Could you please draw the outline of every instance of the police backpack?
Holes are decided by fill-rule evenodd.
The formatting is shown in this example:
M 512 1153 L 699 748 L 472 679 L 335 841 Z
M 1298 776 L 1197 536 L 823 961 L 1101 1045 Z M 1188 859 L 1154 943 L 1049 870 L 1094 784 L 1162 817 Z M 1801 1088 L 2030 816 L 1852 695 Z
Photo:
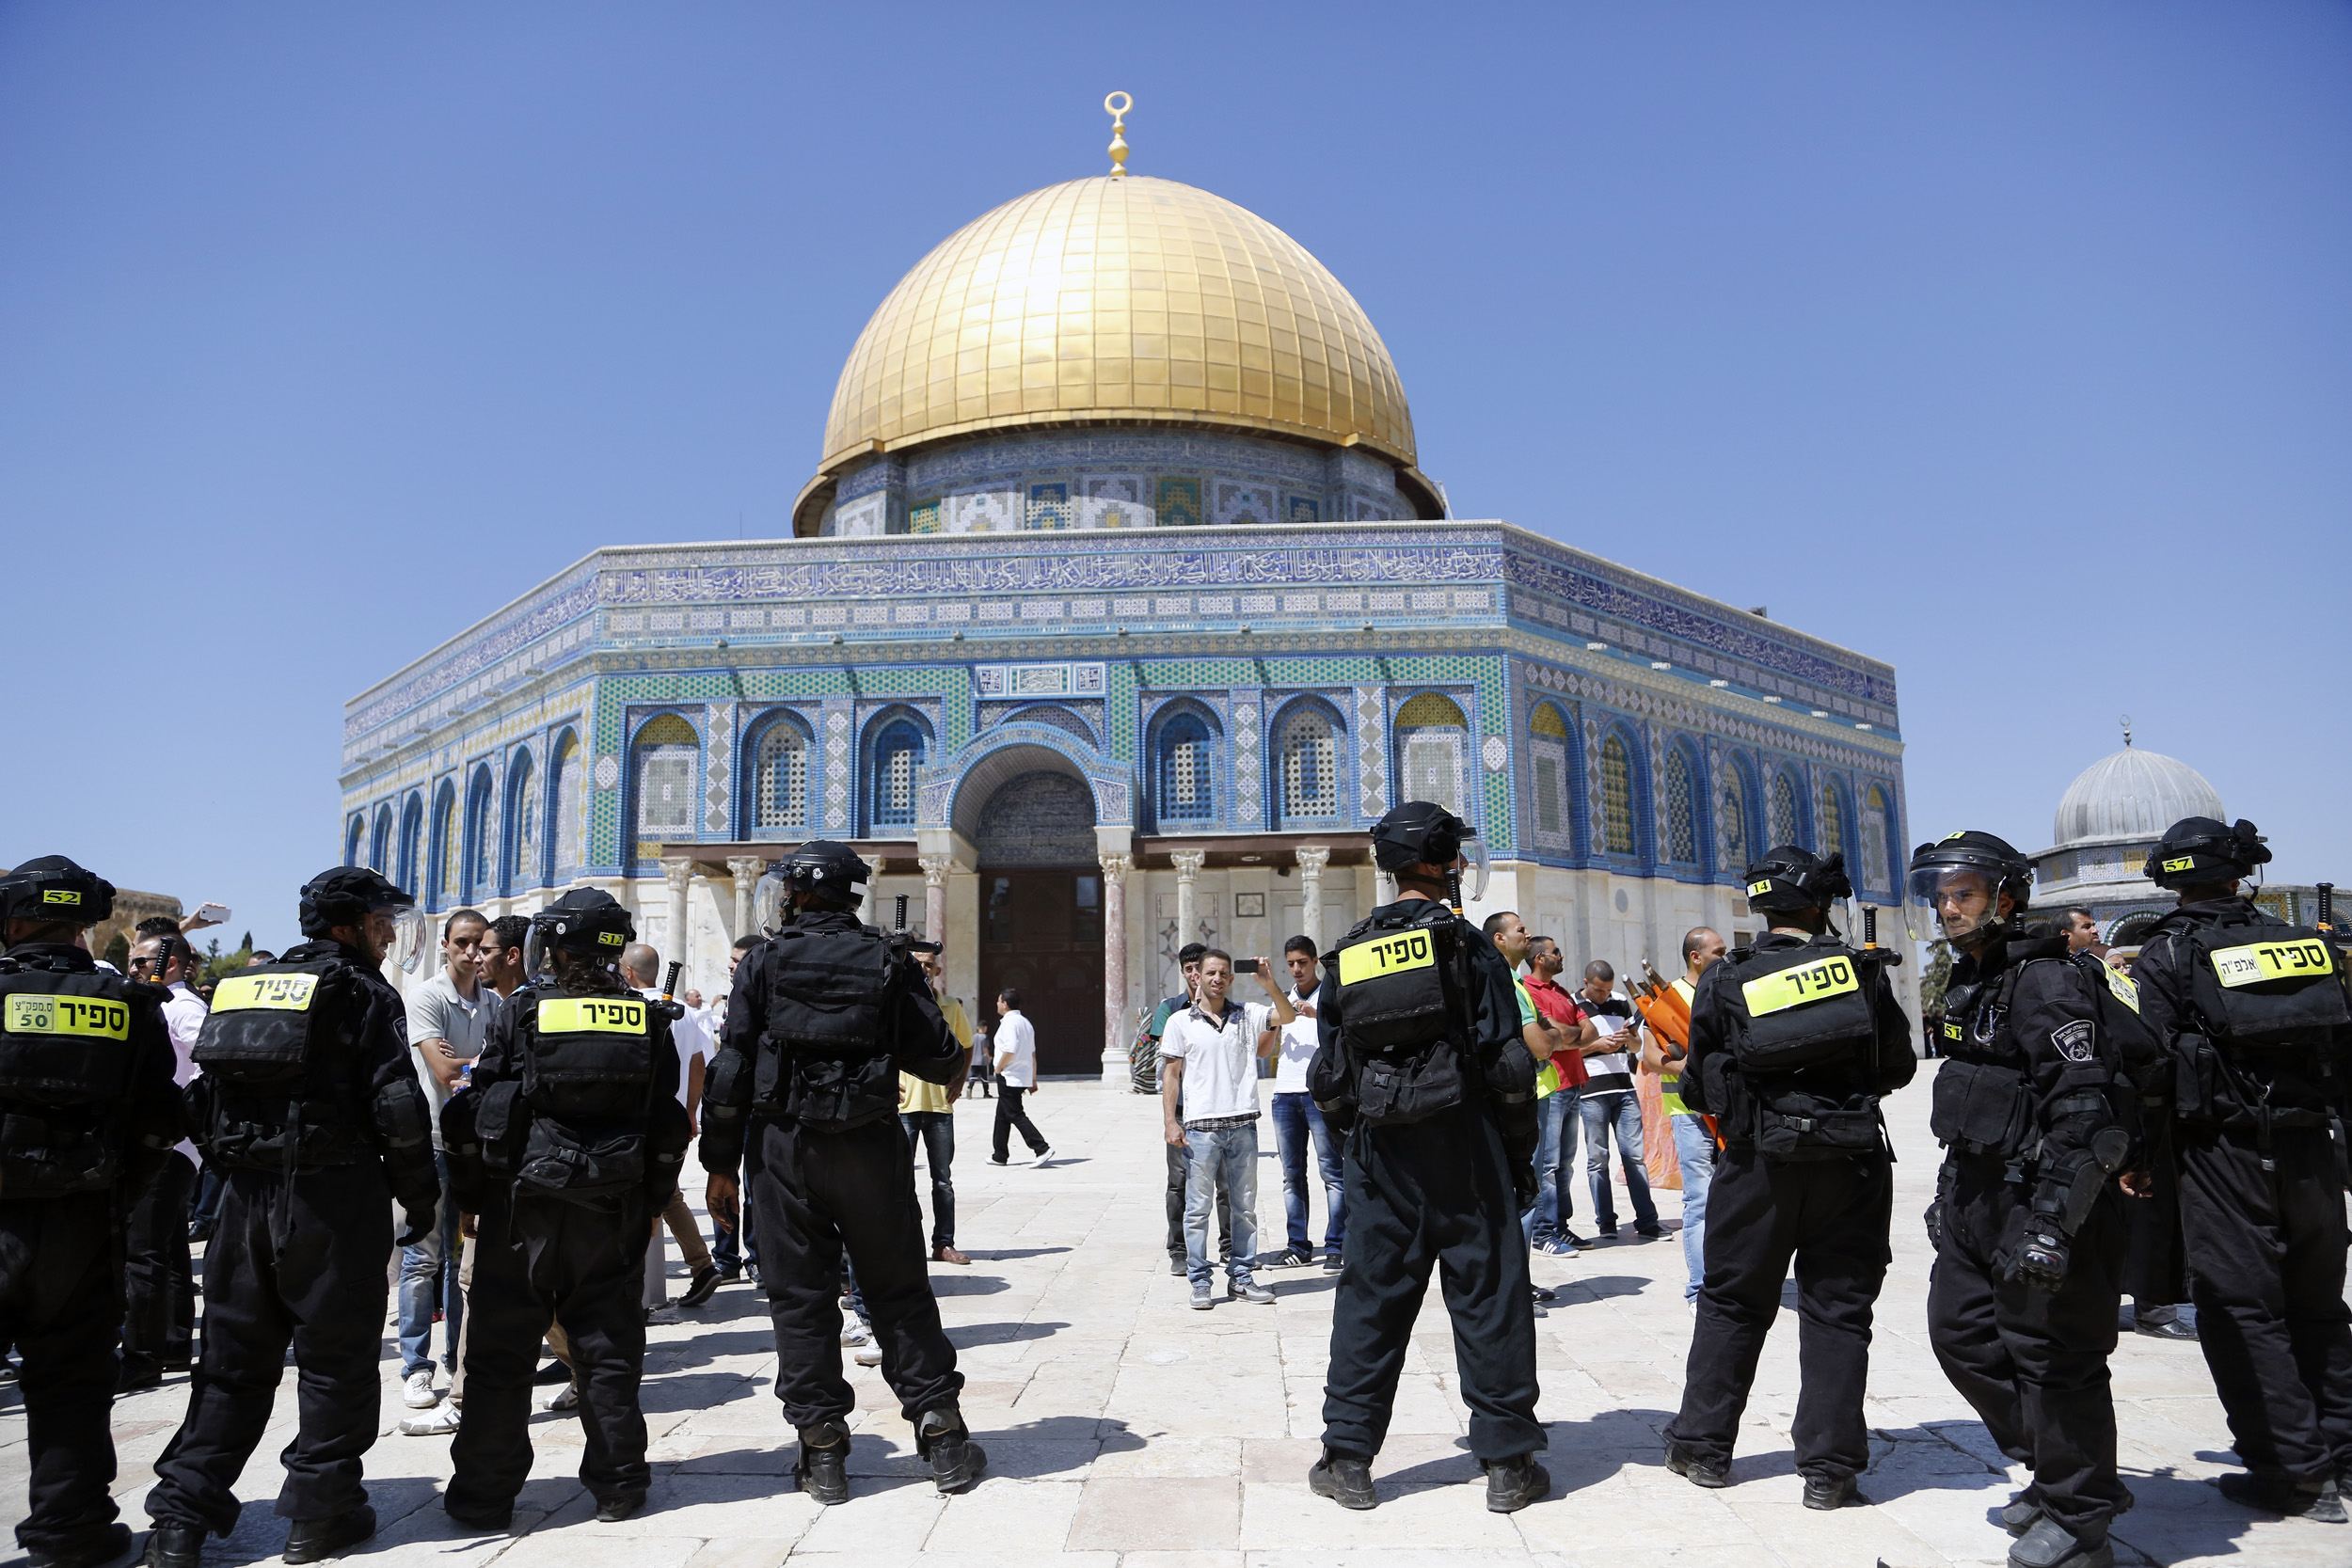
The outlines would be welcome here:
M 2326 1121 L 2311 1100 L 2291 1106 L 2296 1081 L 2319 1102 L 2340 1107 L 2345 1096 L 2342 1055 L 2347 1024 L 2352 1022 L 2341 965 L 2333 946 L 2323 933 L 2254 915 L 2170 932 L 2176 956 L 2185 958 L 2192 1010 L 2202 1030 L 2181 1035 L 2176 1056 L 2178 1108 L 2184 1117 L 2229 1118 L 2236 1110 L 2280 1126 L 2319 1125 Z M 2289 1090 L 2282 1100 L 2269 1086 L 2250 1087 L 2241 1080 L 2249 1076 Z
M 1338 988 L 1343 1058 L 1330 1061 L 1323 1052 L 1311 1066 L 1311 1088 L 1328 1116 L 1334 1106 L 1371 1126 L 1410 1124 L 1462 1103 L 1464 1088 L 1458 1020 L 1463 1013 L 1458 922 L 1449 919 L 1431 926 L 1391 913 L 1360 921 L 1325 959 L 1326 986 Z
M 208 1160 L 223 1164 L 301 1165 L 354 1163 L 361 1152 L 362 1133 L 349 1101 L 353 1097 L 348 1078 L 357 973 L 337 958 L 258 965 L 220 980 L 191 1057 L 202 1073 L 189 1086 L 191 1119 Z
M 898 1104 L 898 1066 L 885 1033 L 907 967 L 890 942 L 872 927 L 850 929 L 785 928 L 764 949 L 769 987 L 755 1073 L 754 1104 L 764 1114 L 791 1119 L 812 1131 L 836 1132 L 896 1115 Z
M 1869 960 L 1832 937 L 1818 937 L 1801 945 L 1760 951 L 1742 947 L 1727 957 L 1724 975 L 1714 983 L 1738 987 L 1745 1017 L 1732 1032 L 1729 1053 L 1741 1081 L 1738 1096 L 1749 1106 L 1748 1122 L 1757 1151 L 1772 1161 L 1798 1162 L 1875 1155 L 1887 1151 L 1878 1097 L 1877 973 Z
M 109 972 L 60 972 L 0 958 L 0 1193 L 9 1197 L 47 1197 L 108 1188 L 120 1174 L 119 1134 L 113 1126 L 114 1115 L 125 1102 L 131 1080 L 131 983 Z
M 519 1077 L 486 1091 L 471 1130 L 484 1148 L 503 1151 L 518 1188 L 566 1201 L 611 1209 L 635 1192 L 669 1191 L 688 1140 L 683 1109 L 666 1085 L 656 1083 L 653 1029 L 663 1005 L 630 993 L 560 995 L 534 990 L 519 993 L 514 1031 Z

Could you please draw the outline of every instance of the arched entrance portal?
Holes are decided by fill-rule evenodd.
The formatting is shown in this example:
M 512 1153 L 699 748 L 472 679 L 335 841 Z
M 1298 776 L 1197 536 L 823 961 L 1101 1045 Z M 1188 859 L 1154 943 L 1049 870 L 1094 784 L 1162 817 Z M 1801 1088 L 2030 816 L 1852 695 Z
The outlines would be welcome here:
M 1103 889 L 1094 834 L 1097 806 L 1086 782 L 1059 769 L 1038 769 L 1008 779 L 988 797 L 974 835 L 980 888 L 979 980 L 983 1010 L 993 1018 L 996 995 L 1009 987 L 1022 994 L 1024 1013 L 1036 1029 L 1039 1072 L 1095 1075 L 1100 1069 L 1104 1015 Z

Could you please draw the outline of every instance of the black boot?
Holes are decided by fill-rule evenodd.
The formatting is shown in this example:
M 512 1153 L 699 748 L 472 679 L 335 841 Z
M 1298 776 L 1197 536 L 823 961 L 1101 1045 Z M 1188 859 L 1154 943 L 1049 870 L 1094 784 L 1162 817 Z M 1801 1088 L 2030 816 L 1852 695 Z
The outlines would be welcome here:
M 798 1431 L 799 1451 L 794 1473 L 800 1489 L 828 1507 L 848 1501 L 849 1493 L 845 1465 L 850 1451 L 850 1435 L 844 1423 L 835 1418 Z
M 2014 1537 L 2022 1537 L 2040 1520 L 2043 1512 L 2032 1487 L 2028 1486 L 2011 1497 L 2001 1513 L 2000 1519 L 2005 1529 Z
M 1316 1494 L 1332 1499 L 1350 1510 L 1364 1511 L 1375 1508 L 1377 1500 L 1367 1460 L 1336 1453 L 1327 1449 L 1322 1459 L 1311 1468 L 1309 1478 L 1311 1488 Z
M 616 1493 L 600 1498 L 594 1517 L 598 1522 L 618 1522 L 634 1514 L 645 1503 L 647 1493 L 634 1490 Z
M 289 1566 L 320 1561 L 374 1535 L 377 1521 L 373 1508 L 362 1506 L 328 1519 L 294 1521 L 281 1559 Z
M 1547 1471 L 1534 1461 L 1532 1453 L 1483 1463 L 1486 1480 L 1486 1507 L 1489 1512 L 1501 1513 L 1514 1513 L 1548 1496 L 1550 1479 Z
M 501 1533 L 512 1528 L 512 1502 L 503 1507 L 469 1504 L 462 1498 L 444 1493 L 443 1510 L 452 1520 L 468 1528 L 486 1533 Z
M 1833 1511 L 1850 1504 L 1867 1504 L 1869 1500 L 1861 1495 L 1855 1479 L 1850 1476 L 1840 1478 L 1807 1476 L 1804 1480 L 1803 1501 L 1807 1510 Z
M 151 1533 L 143 1559 L 146 1568 L 198 1568 L 202 1544 L 207 1532 L 203 1527 L 166 1525 L 158 1523 Z
M 2346 1521 L 2346 1513 L 2334 1481 L 2302 1484 L 2283 1476 L 2236 1472 L 2219 1477 L 2216 1483 L 2218 1490 L 2231 1500 L 2248 1508 L 2320 1522 L 2338 1523 Z
M 926 1412 L 918 1423 L 915 1436 L 917 1454 L 930 1462 L 939 1495 L 952 1495 L 970 1489 L 985 1468 L 986 1455 L 981 1446 L 973 1441 L 957 1407 L 952 1405 Z
M 2010 1568 L 2112 1568 L 2114 1558 L 2112 1546 L 2104 1537 L 2094 1544 L 2086 1545 L 2055 1520 L 2043 1514 L 2011 1548 L 2007 1559 Z
M 129 1527 L 116 1523 L 84 1529 L 52 1543 L 27 1548 L 28 1568 L 97 1568 L 127 1554 L 133 1542 Z
M 1669 1439 L 1666 1448 L 1665 1464 L 1670 1472 L 1682 1476 L 1702 1488 L 1718 1489 L 1728 1485 L 1727 1471 L 1709 1465 L 1698 1458 L 1679 1441 Z

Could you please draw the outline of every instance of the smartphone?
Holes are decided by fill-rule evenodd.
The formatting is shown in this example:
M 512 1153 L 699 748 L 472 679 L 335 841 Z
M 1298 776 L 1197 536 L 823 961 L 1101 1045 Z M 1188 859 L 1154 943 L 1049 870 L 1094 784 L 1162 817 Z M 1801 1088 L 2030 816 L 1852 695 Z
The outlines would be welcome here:
M 1260 969 L 1260 961 L 1252 958 L 1236 960 L 1233 971 L 1238 974 L 1256 974 Z
M 227 907 L 217 903 L 207 902 L 199 906 L 194 913 L 194 917 L 215 925 L 227 923 L 231 917 L 231 911 Z

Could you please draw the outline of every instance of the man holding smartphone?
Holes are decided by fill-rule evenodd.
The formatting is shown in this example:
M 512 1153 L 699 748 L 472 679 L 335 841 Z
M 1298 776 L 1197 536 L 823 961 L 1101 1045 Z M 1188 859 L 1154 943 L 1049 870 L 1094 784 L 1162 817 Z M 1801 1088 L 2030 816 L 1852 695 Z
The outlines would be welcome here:
M 1168 1144 L 1187 1153 L 1185 1238 L 1192 1307 L 1199 1311 L 1212 1308 L 1212 1273 L 1207 1252 L 1207 1226 L 1216 1178 L 1221 1174 L 1232 1202 L 1233 1249 L 1227 1263 L 1232 1298 L 1256 1305 L 1271 1304 L 1275 1297 L 1253 1281 L 1258 1107 L 1256 1057 L 1273 1055 L 1278 1044 L 1277 1029 L 1295 1021 L 1295 1011 L 1261 959 L 1246 960 L 1272 1005 L 1230 1003 L 1234 960 L 1221 950 L 1210 949 L 1203 955 L 1198 1001 L 1170 1020 L 1162 1044 L 1164 1135 Z

